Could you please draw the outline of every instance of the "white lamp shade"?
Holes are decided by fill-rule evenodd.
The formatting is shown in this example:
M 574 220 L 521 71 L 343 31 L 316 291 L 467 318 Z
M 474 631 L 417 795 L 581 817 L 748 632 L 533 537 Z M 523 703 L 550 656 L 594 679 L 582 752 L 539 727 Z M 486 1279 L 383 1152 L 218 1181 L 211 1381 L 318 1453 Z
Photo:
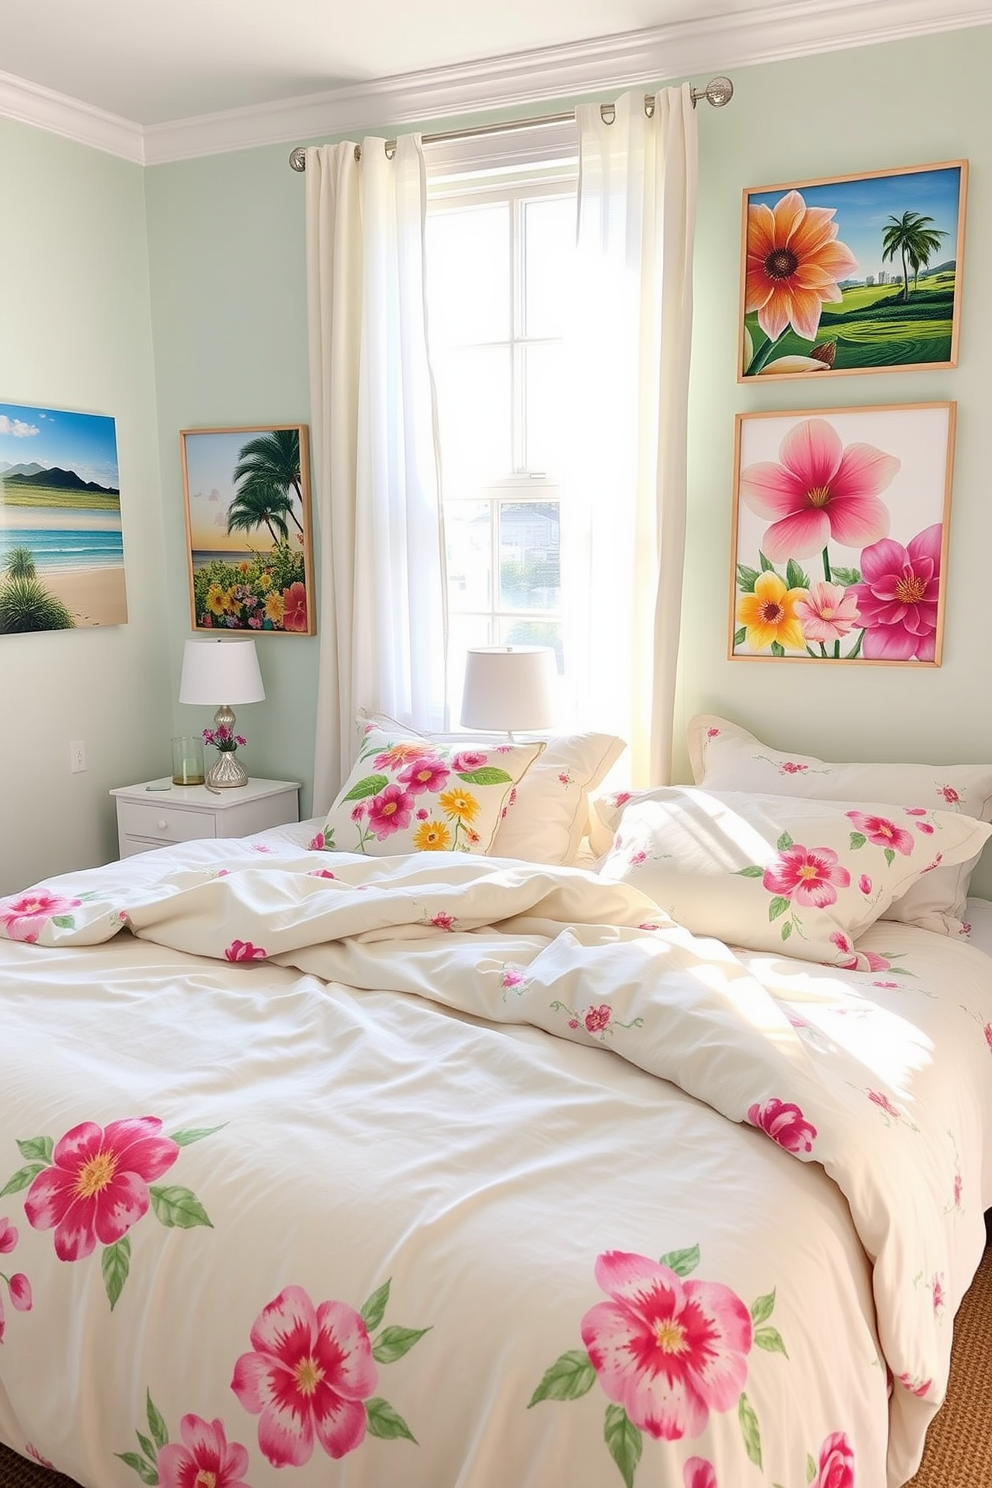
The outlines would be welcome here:
M 179 701 L 184 703 L 216 706 L 220 705 L 250 703 L 264 700 L 265 695 L 254 640 L 224 640 L 211 638 L 186 640 L 184 650 Z
M 555 656 L 552 648 L 533 646 L 472 648 L 468 650 L 460 722 L 467 728 L 505 731 L 550 729 L 554 722 L 554 701 L 553 686 L 556 676 Z

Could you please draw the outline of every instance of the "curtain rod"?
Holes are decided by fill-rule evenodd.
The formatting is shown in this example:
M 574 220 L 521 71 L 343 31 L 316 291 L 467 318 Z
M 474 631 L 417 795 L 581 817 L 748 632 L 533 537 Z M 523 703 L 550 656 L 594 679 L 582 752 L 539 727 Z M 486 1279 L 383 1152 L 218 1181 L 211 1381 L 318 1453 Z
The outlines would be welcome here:
M 563 123 L 574 120 L 574 111 L 528 119 L 515 120 L 423 135 L 422 143 L 426 145 Z M 691 96 L 693 107 L 703 98 L 716 108 L 726 105 L 734 95 L 733 83 L 729 78 L 721 76 L 711 79 L 704 89 L 692 89 Z M 292 170 L 302 173 L 306 168 L 306 146 L 293 148 L 288 158 Z M 645 111 L 651 116 L 654 110 L 653 95 L 645 94 Z M 602 109 L 604 119 L 613 112 L 613 105 L 605 104 Z M 387 153 L 395 150 L 396 140 L 387 140 L 385 146 Z

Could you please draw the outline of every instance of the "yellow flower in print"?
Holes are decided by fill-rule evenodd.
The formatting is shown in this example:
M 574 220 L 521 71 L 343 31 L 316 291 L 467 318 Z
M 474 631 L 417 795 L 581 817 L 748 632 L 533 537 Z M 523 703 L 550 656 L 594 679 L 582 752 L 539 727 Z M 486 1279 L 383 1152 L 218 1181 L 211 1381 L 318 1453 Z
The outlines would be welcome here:
M 449 829 L 444 823 L 433 821 L 425 821 L 418 826 L 413 837 L 413 845 L 417 851 L 447 850 L 451 842 L 451 834 Z
M 284 612 L 284 602 L 281 592 L 273 592 L 267 596 L 265 603 L 265 614 L 267 619 L 277 625 L 282 623 Z
M 226 592 L 223 587 L 215 583 L 211 583 L 208 588 L 205 605 L 207 610 L 218 617 L 224 614 L 226 606 Z
M 259 586 L 263 591 L 269 589 L 273 583 L 271 571 L 267 570 L 263 570 L 258 577 L 258 582 Z
M 808 591 L 801 588 L 789 589 L 779 575 L 770 570 L 758 574 L 753 593 L 742 594 L 737 607 L 737 622 L 746 627 L 746 642 L 751 651 L 760 652 L 776 643 L 785 649 L 804 650 L 805 638 L 801 624 L 795 614 L 795 605 L 808 597 Z
M 442 793 L 439 797 L 439 803 L 442 809 L 447 815 L 455 817 L 462 823 L 474 820 L 480 809 L 478 800 L 469 792 L 456 788 L 452 788 Z

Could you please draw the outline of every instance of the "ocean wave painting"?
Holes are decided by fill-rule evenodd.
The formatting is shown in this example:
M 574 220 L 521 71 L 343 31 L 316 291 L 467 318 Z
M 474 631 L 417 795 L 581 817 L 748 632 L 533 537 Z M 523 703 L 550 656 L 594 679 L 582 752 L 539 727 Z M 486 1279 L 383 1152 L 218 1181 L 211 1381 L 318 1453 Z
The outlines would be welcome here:
M 0 635 L 37 631 L 124 624 L 128 621 L 115 419 L 105 415 L 0 403 Z

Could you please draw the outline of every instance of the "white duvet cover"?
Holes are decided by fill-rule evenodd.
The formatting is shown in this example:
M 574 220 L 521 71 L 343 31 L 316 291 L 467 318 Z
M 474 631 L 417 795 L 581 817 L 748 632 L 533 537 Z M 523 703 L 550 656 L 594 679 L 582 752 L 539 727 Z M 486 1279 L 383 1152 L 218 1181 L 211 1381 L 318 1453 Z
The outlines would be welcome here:
M 338 1488 L 897 1488 L 912 1474 L 946 1385 L 953 1314 L 982 1254 L 984 1209 L 992 1200 L 992 961 L 969 945 L 888 921 L 862 939 L 876 969 L 856 974 L 732 950 L 673 928 L 640 893 L 585 872 L 445 854 L 374 860 L 308 851 L 285 832 L 250 840 L 197 842 L 72 875 L 0 904 L 0 1135 L 0 1439 L 94 1488 L 310 1485 Z

